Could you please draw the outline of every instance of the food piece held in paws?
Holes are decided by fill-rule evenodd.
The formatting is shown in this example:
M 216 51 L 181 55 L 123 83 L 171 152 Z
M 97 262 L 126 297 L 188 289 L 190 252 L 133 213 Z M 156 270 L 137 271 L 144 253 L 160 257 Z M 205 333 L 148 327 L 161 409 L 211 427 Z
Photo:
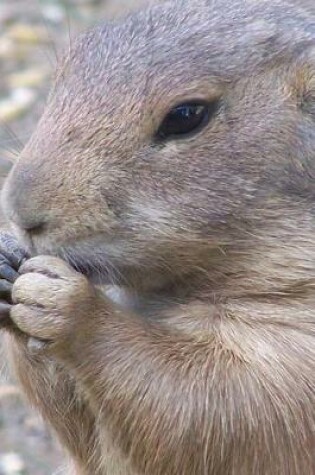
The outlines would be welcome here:
M 27 259 L 27 254 L 25 250 L 20 247 L 16 239 L 10 234 L 4 232 L 0 234 L 0 328 L 3 327 L 7 328 L 10 324 L 10 313 L 12 301 L 12 293 L 13 283 L 19 278 L 19 270 L 21 266 Z
M 26 250 L 23 249 L 18 243 L 15 237 L 14 237 L 8 233 L 4 232 L 0 234 L 0 273 L 1 277 L 12 282 L 18 277 L 17 273 L 20 267 L 27 259 L 29 257 Z

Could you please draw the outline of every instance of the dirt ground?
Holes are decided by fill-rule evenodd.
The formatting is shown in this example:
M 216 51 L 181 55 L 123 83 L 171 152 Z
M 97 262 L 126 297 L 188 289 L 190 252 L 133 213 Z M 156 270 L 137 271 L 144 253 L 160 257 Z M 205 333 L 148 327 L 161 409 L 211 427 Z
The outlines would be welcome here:
M 79 31 L 99 21 L 102 17 L 118 15 L 149 0 L 143 0 L 0 0 L 0 187 L 14 160 L 30 136 L 43 109 L 53 70 L 59 50 L 69 45 L 70 39 Z M 33 475 L 46 475 L 54 473 L 63 461 L 63 456 L 52 437 L 39 417 L 24 404 L 19 390 L 8 373 L 5 360 L 5 355 L 1 353 L 1 334 L 0 337 L 0 475 L 18 474 Z M 4 223 L 0 212 L 0 224 Z

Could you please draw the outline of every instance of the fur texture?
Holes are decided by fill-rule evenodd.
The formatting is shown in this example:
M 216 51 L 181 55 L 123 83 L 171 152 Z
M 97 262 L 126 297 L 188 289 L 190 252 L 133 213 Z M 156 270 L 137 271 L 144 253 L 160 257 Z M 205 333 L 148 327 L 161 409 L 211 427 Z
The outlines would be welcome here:
M 315 303 L 314 188 L 315 168 L 315 18 L 308 12 L 280 1 L 262 0 L 178 0 L 143 10 L 121 22 L 102 25 L 82 36 L 61 61 L 43 118 L 7 181 L 3 196 L 4 208 L 22 245 L 36 257 L 15 285 L 12 318 L 23 334 L 8 336 L 14 367 L 27 395 L 53 427 L 75 461 L 78 473 L 93 475 L 286 475 L 315 474 Z M 220 100 L 219 111 L 206 128 L 188 139 L 158 143 L 154 138 L 160 123 L 171 108 L 190 99 Z M 30 352 L 25 335 L 54 342 L 46 351 Z M 95 284 L 116 284 L 116 304 L 96 289 Z M 89 282 L 58 259 L 40 257 L 45 254 L 58 256 L 89 277 Z

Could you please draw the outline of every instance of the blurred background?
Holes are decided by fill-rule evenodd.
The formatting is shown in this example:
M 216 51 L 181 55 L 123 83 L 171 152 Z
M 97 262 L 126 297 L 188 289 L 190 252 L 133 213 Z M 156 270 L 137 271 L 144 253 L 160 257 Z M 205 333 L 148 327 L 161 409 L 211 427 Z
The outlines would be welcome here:
M 54 69 L 59 52 L 69 46 L 70 40 L 80 31 L 98 22 L 103 18 L 118 16 L 149 1 L 147 0 L 0 0 L 0 187 L 14 160 L 29 138 L 44 107 L 47 93 L 49 89 L 51 75 Z M 54 473 L 63 462 L 62 453 L 38 416 L 27 407 L 20 392 L 8 374 L 4 355 L 1 351 L 1 335 L 0 338 L 0 475 L 46 475 Z

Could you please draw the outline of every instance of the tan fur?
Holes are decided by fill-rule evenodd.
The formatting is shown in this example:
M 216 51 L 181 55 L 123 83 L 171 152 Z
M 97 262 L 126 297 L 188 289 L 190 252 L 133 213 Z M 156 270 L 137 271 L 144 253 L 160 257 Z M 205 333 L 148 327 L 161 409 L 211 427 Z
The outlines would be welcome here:
M 23 334 L 7 336 L 16 373 L 29 399 L 52 425 L 76 464 L 76 473 L 95 475 L 315 475 L 315 218 L 314 214 L 315 184 L 315 20 L 308 12 L 280 1 L 227 0 L 177 0 L 142 11 L 118 23 L 102 25 L 78 39 L 60 65 L 44 116 L 8 179 L 3 196 L 4 207 L 20 240 L 36 257 L 25 266 L 14 287 L 12 318 Z M 197 98 L 222 101 L 218 114 L 200 133 L 188 139 L 157 144 L 153 138 L 160 123 L 173 105 Z M 28 346 L 28 336 L 52 343 L 36 352 Z M 117 287 L 102 292 L 95 285 L 111 282 Z M 90 282 L 59 259 L 55 255 L 87 274 Z

